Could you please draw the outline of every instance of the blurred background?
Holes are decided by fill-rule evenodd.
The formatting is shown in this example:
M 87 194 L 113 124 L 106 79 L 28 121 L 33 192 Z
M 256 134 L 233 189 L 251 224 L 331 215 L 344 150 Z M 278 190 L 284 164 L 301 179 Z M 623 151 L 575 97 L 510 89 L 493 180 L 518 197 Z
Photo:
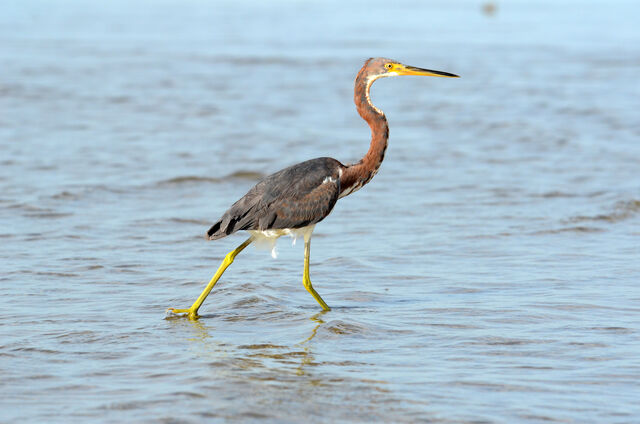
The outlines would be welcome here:
M 208 421 L 327 422 L 637 422 L 640 372 L 640 121 L 638 117 L 640 54 L 640 4 L 636 1 L 366 1 L 114 1 L 104 2 L 27 0 L 4 2 L 0 16 L 0 389 L 0 422 L 193 422 Z M 163 318 L 166 307 L 189 307 L 226 253 L 244 240 L 238 235 L 207 244 L 202 238 L 209 225 L 260 178 L 296 162 L 329 155 L 345 163 L 359 160 L 369 147 L 369 129 L 353 108 L 353 80 L 364 59 L 387 56 L 410 65 L 456 73 L 461 79 L 396 78 L 380 80 L 372 87 L 372 102 L 385 111 L 390 125 L 390 144 L 380 172 L 366 188 L 342 200 L 314 234 L 310 277 L 332 310 L 324 314 L 302 286 L 303 244 L 280 239 L 278 260 L 253 247 L 242 253 L 205 302 L 199 322 Z

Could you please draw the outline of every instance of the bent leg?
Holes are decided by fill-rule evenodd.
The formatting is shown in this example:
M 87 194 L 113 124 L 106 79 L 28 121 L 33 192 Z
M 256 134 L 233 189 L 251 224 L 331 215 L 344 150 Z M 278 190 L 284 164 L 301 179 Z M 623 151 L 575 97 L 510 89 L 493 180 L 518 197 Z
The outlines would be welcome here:
M 310 248 L 310 236 L 305 238 L 305 254 L 304 265 L 303 284 L 306 289 L 315 299 L 321 306 L 325 311 L 329 311 L 331 309 L 329 307 L 315 290 L 313 287 L 309 277 L 309 270 Z
M 180 309 L 170 308 L 166 311 L 176 314 L 187 314 L 189 319 L 197 319 L 198 317 L 197 313 L 202 304 L 229 265 L 233 262 L 235 257 L 254 240 L 250 237 L 234 250 L 228 253 L 215 274 L 203 291 L 190 308 L 186 309 Z

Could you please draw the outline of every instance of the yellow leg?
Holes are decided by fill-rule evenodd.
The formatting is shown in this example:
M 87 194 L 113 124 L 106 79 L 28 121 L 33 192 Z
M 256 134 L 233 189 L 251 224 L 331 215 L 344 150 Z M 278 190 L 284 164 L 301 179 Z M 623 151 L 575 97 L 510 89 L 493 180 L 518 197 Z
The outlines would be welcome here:
M 321 306 L 325 311 L 329 311 L 331 309 L 329 307 L 315 290 L 313 287 L 309 277 L 309 270 L 310 248 L 310 236 L 305 238 L 305 254 L 304 265 L 303 284 L 306 289 L 315 299 Z
M 169 308 L 167 311 L 174 314 L 187 314 L 188 318 L 194 320 L 199 317 L 197 313 L 202 304 L 229 265 L 233 262 L 235 257 L 254 240 L 251 236 L 243 243 L 234 250 L 228 253 L 215 274 L 198 298 L 189 309 L 181 309 Z

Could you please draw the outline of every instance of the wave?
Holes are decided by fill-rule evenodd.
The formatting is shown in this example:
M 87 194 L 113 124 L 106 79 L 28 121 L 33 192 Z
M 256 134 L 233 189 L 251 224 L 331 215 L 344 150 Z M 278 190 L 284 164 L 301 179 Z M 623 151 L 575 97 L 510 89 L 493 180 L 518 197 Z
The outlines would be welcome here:
M 212 183 L 216 184 L 236 180 L 247 180 L 256 181 L 264 177 L 264 174 L 258 172 L 246 170 L 240 170 L 223 177 L 209 177 L 189 175 L 187 176 L 180 176 L 165 180 L 160 181 L 155 185 L 159 186 L 174 185 L 201 183 Z

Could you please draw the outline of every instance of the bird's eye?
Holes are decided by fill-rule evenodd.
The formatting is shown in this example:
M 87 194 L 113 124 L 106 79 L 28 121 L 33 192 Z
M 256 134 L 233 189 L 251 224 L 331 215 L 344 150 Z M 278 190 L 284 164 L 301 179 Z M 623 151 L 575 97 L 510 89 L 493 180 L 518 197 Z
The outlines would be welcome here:
M 391 63 L 387 63 L 386 65 L 385 63 L 385 68 L 390 70 L 391 68 L 392 70 L 393 65 Z

